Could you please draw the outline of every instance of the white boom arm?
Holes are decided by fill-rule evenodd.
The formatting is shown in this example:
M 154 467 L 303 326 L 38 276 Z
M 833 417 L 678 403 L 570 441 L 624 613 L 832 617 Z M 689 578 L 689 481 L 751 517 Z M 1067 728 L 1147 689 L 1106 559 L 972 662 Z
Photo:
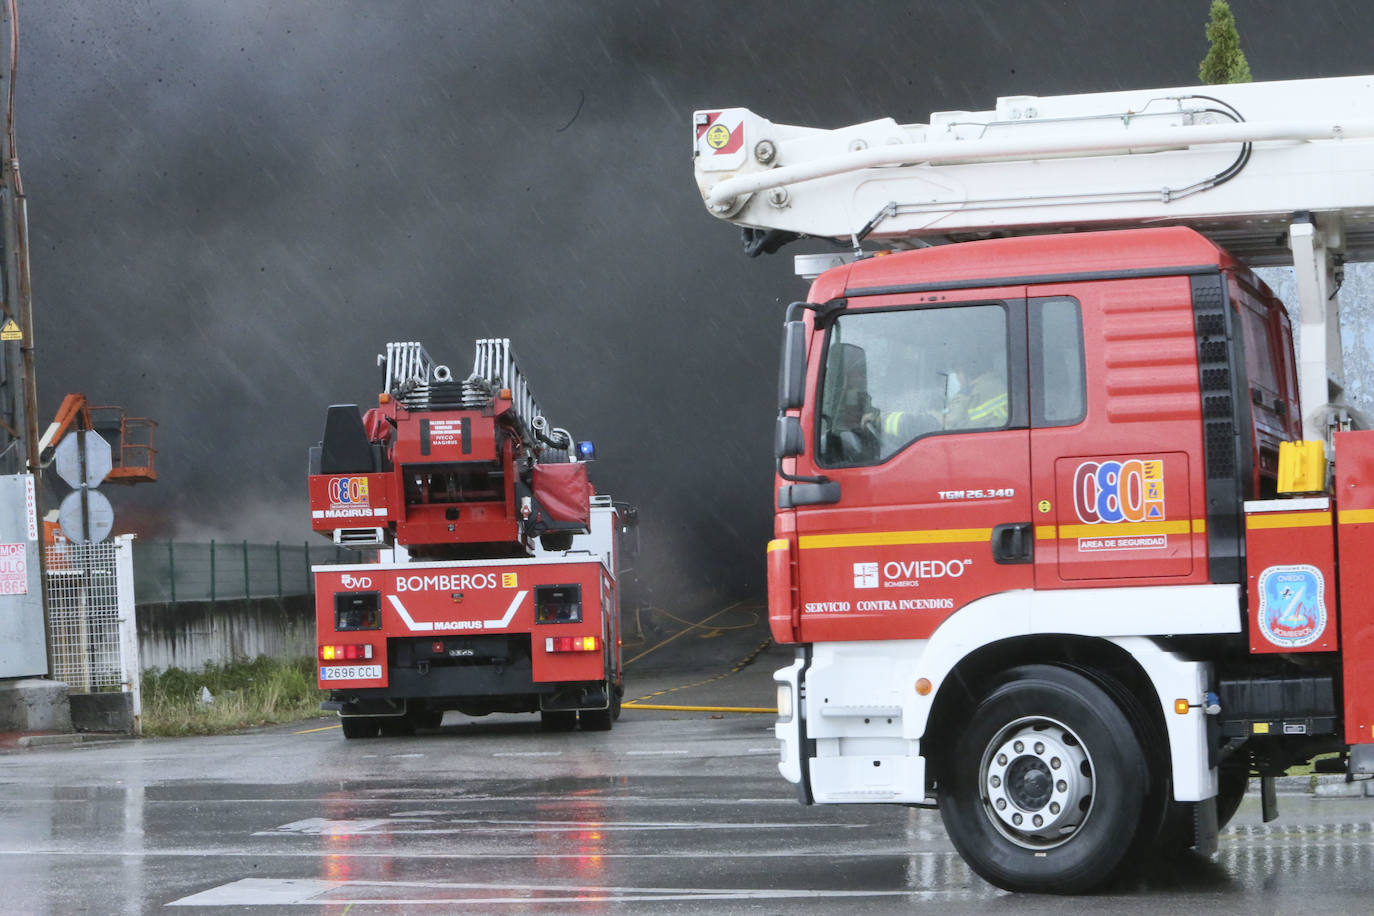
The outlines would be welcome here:
M 1190 225 L 1253 266 L 1294 264 L 1300 299 L 1299 379 L 1306 437 L 1324 439 L 1330 386 L 1341 387 L 1341 368 L 1334 277 L 1345 260 L 1374 260 L 1374 76 L 1055 96 L 1002 98 L 990 112 L 934 112 L 928 124 L 899 125 L 890 118 L 829 130 L 774 124 L 743 108 L 695 112 L 695 177 L 709 212 L 736 225 L 858 243 L 867 238 L 888 247 L 914 247 L 997 235 L 1158 225 Z

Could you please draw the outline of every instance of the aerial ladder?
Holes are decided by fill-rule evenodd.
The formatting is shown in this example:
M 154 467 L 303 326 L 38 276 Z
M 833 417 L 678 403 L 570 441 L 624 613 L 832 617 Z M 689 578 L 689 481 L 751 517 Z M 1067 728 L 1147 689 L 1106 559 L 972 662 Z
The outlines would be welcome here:
M 835 250 L 796 256 L 811 295 L 786 310 L 777 420 L 774 536 L 767 553 L 771 632 L 797 647 L 796 661 L 777 673 L 780 770 L 804 803 L 888 803 L 939 807 L 952 842 L 979 875 L 1008 889 L 1077 893 L 1098 886 L 1150 849 L 1184 846 L 1207 852 L 1257 776 L 1265 820 L 1277 815 L 1273 778 L 1309 759 L 1358 779 L 1374 774 L 1374 603 L 1365 571 L 1374 548 L 1374 434 L 1345 400 L 1338 311 L 1346 263 L 1374 260 L 1374 76 L 999 99 L 992 110 L 935 112 L 924 125 L 882 119 L 831 130 L 776 124 L 742 107 L 694 113 L 695 175 L 709 213 L 741 228 L 747 254 L 772 253 L 797 238 L 827 240 Z M 1283 306 L 1249 268 L 1294 267 L 1298 346 Z M 955 371 L 960 358 L 982 363 L 974 372 Z
M 538 712 L 546 729 L 608 730 L 619 715 L 623 686 L 619 607 L 620 537 L 635 511 L 595 492 L 586 474 L 595 447 L 548 422 L 506 338 L 477 340 L 472 371 L 461 379 L 414 341 L 389 342 L 377 362 L 383 373 L 377 406 L 364 413 L 353 403 L 329 406 L 322 440 L 310 452 L 309 494 L 313 529 L 338 545 L 364 553 L 361 563 L 314 566 L 319 687 L 331 693 L 325 707 L 339 712 L 344 737 L 359 738 L 437 727 L 448 709 L 475 716 L 498 712 Z

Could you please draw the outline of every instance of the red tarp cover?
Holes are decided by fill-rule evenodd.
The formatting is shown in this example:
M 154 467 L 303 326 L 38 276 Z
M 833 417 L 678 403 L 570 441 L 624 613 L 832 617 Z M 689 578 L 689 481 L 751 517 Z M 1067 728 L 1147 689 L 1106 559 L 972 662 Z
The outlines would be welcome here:
M 391 428 L 380 408 L 372 408 L 367 411 L 363 418 L 364 428 L 369 441 L 376 443 L 385 443 L 391 438 Z
M 555 464 L 539 464 L 534 467 L 532 480 L 534 496 L 553 521 L 578 523 L 585 527 L 589 525 L 590 515 L 590 500 L 594 492 L 586 473 L 586 463 L 559 463 Z

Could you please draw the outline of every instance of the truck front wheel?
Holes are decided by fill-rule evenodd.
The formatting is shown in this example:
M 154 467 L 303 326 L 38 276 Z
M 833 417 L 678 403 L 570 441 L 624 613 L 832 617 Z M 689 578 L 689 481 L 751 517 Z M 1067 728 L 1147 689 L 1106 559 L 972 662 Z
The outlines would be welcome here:
M 1013 669 L 976 705 L 967 728 L 957 736 L 940 772 L 940 811 L 951 840 L 973 870 L 991 883 L 1013 891 L 1080 893 L 1099 886 L 1111 878 L 1122 864 L 1141 819 L 1150 777 L 1145 755 L 1127 717 L 1106 691 L 1080 673 L 1052 666 L 1032 665 Z

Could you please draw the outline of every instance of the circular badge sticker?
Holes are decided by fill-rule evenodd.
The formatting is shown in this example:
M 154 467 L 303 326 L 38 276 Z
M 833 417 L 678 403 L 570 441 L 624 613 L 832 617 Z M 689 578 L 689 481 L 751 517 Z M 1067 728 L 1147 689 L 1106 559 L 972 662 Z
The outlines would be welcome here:
M 1260 595 L 1258 623 L 1262 635 L 1271 644 L 1286 648 L 1299 648 L 1316 642 L 1323 634 L 1328 619 L 1324 601 L 1324 579 L 1320 570 L 1310 565 L 1269 566 L 1258 577 L 1257 587 Z

